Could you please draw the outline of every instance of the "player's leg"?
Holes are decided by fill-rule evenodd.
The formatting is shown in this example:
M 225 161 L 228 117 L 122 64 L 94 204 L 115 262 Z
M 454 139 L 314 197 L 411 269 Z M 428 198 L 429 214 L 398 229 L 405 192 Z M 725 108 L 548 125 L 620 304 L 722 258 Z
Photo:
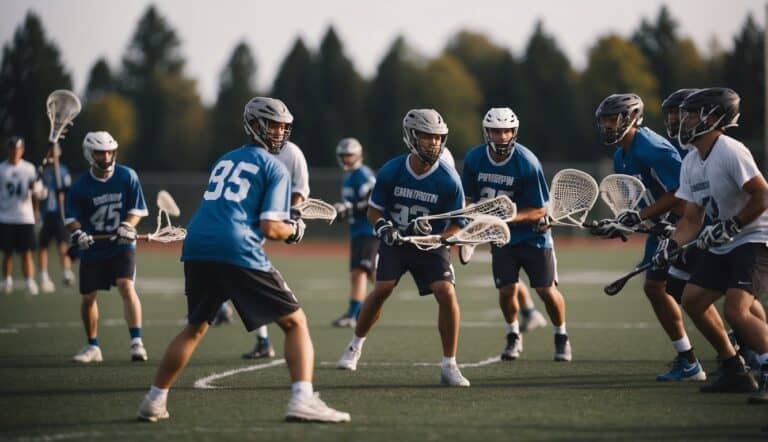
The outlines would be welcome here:
M 38 295 L 39 289 L 34 277 L 34 269 L 33 252 L 36 248 L 36 239 L 34 233 L 34 224 L 18 224 L 12 226 L 14 233 L 14 249 L 20 255 L 21 261 L 22 273 L 25 279 L 26 290 L 29 295 Z
M 367 284 L 367 280 L 372 278 L 375 272 L 375 267 L 376 257 L 378 250 L 378 239 L 364 235 L 352 238 L 350 243 L 349 276 L 350 289 L 349 296 L 349 302 L 347 311 L 331 323 L 338 327 L 355 327 L 357 318 L 364 299 L 366 294 Z
M 57 244 L 59 258 L 62 269 L 62 281 L 65 286 L 72 286 L 75 281 L 75 276 L 72 270 L 72 260 L 69 255 L 68 251 L 69 247 L 67 241 L 59 241 Z
M 536 308 L 526 284 L 521 282 L 518 286 L 517 298 L 521 313 L 520 318 L 520 332 L 527 332 L 543 327 L 547 326 L 547 321 L 543 314 Z
M 256 340 L 255 344 L 252 350 L 249 351 L 242 354 L 242 358 L 247 359 L 252 359 L 271 358 L 275 356 L 275 351 L 268 334 L 268 327 L 265 325 L 257 328 L 255 332 Z M 217 319 L 219 315 L 217 312 Z M 214 323 L 217 322 L 215 318 Z M 227 304 L 225 303 L 221 305 Z
M 130 356 L 132 361 L 138 361 L 142 362 L 147 360 L 147 353 L 142 340 L 142 309 L 141 302 L 135 288 L 135 273 L 136 269 L 135 260 L 135 250 L 127 250 L 110 259 L 112 262 L 111 269 L 114 280 L 122 299 L 124 316 L 129 331 L 130 339 Z
M 78 353 L 73 356 L 73 361 L 80 363 L 101 362 L 103 359 L 98 337 L 98 321 L 99 315 L 98 306 L 96 300 L 97 293 L 95 290 L 81 295 L 81 318 L 83 323 L 87 341 L 87 345 L 82 348 Z
M 22 269 L 23 274 L 25 278 L 25 283 L 27 291 L 29 295 L 35 296 L 39 294 L 39 288 L 34 278 L 34 269 L 33 254 L 32 250 L 26 250 L 21 253 Z
M 495 285 L 499 292 L 499 304 L 505 323 L 505 336 L 506 342 L 500 356 L 501 360 L 512 360 L 517 359 L 522 351 L 522 337 L 518 320 L 519 307 L 517 293 L 519 286 L 519 272 L 521 263 L 519 246 L 506 246 L 501 248 L 492 247 L 492 272 Z
M 469 387 L 470 383 L 462 374 L 459 369 L 456 358 L 458 343 L 460 316 L 460 311 L 454 285 L 451 281 L 437 281 L 429 285 L 439 306 L 438 323 L 438 328 L 440 333 L 443 350 L 443 357 L 441 363 L 441 371 L 440 380 L 441 384 L 450 386 Z
M 43 224 L 39 234 L 37 251 L 39 274 L 40 288 L 43 293 L 51 293 L 55 291 L 55 286 L 50 277 L 48 271 L 48 250 L 52 237 L 51 229 L 49 225 L 50 221 L 47 215 L 43 220 Z

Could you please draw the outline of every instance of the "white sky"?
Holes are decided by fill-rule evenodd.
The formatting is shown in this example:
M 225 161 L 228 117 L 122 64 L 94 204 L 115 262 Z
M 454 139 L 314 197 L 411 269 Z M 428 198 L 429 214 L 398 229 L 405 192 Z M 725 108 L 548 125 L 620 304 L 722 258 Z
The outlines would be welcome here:
M 297 36 L 301 36 L 312 51 L 316 49 L 328 26 L 333 24 L 341 39 L 346 52 L 362 75 L 371 79 L 380 60 L 398 34 L 403 34 L 411 45 L 426 55 L 437 55 L 450 37 L 462 28 L 488 34 L 495 43 L 509 48 L 519 56 L 529 38 L 536 20 L 541 17 L 548 32 L 554 34 L 559 44 L 577 68 L 583 68 L 589 46 L 602 34 L 615 32 L 627 37 L 637 27 L 643 17 L 654 20 L 661 4 L 667 3 L 673 17 L 679 22 L 681 35 L 691 37 L 701 51 L 705 51 L 714 36 L 724 48 L 731 48 L 733 38 L 750 11 L 762 26 L 765 19 L 765 3 L 759 0 L 676 0 L 664 2 L 659 0 L 612 1 L 598 0 L 475 1 L 399 0 L 367 1 L 363 0 L 265 1 L 219 0 L 215 1 L 159 0 L 154 2 L 182 40 L 182 51 L 187 60 L 186 73 L 199 81 L 199 91 L 206 103 L 214 102 L 217 91 L 219 74 L 237 42 L 244 39 L 254 52 L 258 66 L 257 88 L 268 89 L 281 62 Z M 0 0 L 0 43 L 7 44 L 28 10 L 32 9 L 41 16 L 47 35 L 58 43 L 66 67 L 73 73 L 76 90 L 83 91 L 91 66 L 99 56 L 106 56 L 112 67 L 116 68 L 140 17 L 152 1 L 140 0 Z

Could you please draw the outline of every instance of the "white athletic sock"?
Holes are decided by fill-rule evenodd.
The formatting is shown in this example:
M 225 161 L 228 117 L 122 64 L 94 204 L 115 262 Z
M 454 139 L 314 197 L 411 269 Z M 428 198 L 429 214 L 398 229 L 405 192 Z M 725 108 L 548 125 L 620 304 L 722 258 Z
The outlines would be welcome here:
M 454 357 L 445 357 L 445 355 L 442 359 L 441 363 L 441 367 L 446 367 L 456 365 L 456 358 Z
M 160 402 L 165 403 L 167 400 L 167 396 L 170 389 L 162 389 L 152 385 L 148 393 L 148 399 L 152 402 Z
M 684 335 L 681 339 L 673 341 L 672 340 L 672 344 L 676 351 L 679 353 L 691 350 L 692 346 L 687 335 Z
M 264 325 L 256 329 L 256 333 L 257 337 L 264 338 L 268 338 L 268 329 L 266 325 Z
M 353 332 L 353 337 L 350 343 L 351 347 L 357 350 L 361 350 L 366 339 L 366 337 L 360 337 L 356 336 Z
M 50 279 L 47 271 L 41 271 L 40 274 L 40 279 L 44 281 Z
M 34 278 L 26 278 L 25 281 L 26 285 L 29 286 L 35 284 L 35 282 Z
M 313 386 L 311 382 L 307 381 L 299 381 L 292 383 L 291 387 L 293 396 L 295 398 L 311 398 L 313 394 Z
M 13 279 L 10 275 L 6 277 L 5 281 L 7 285 L 13 285 Z
M 757 358 L 760 364 L 763 365 L 768 364 L 768 353 L 764 353 L 759 355 L 758 354 Z
M 520 321 L 516 320 L 511 323 L 506 324 L 506 332 L 507 334 L 512 333 L 518 334 L 520 333 L 519 328 L 519 322 Z
M 130 345 L 139 344 L 143 344 L 142 338 L 141 337 L 137 337 L 135 338 L 131 338 L 130 343 L 132 344 Z
M 563 335 L 567 335 L 566 324 L 564 321 L 562 324 L 558 326 L 553 324 L 554 333 L 557 334 Z

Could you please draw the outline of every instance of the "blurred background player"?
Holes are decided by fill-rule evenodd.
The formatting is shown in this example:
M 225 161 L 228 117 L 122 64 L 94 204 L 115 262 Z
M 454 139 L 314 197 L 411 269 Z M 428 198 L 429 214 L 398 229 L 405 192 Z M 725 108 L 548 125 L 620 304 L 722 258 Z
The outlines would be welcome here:
M 614 173 L 636 176 L 641 179 L 646 189 L 642 210 L 626 210 L 618 214 L 616 219 L 602 219 L 590 233 L 606 238 L 614 238 L 621 232 L 630 232 L 645 220 L 657 221 L 666 217 L 674 208 L 678 217 L 680 212 L 680 203 L 674 193 L 679 186 L 681 159 L 677 150 L 663 137 L 646 127 L 642 127 L 644 104 L 638 95 L 631 93 L 609 95 L 599 105 L 595 113 L 597 126 L 604 145 L 614 148 Z M 695 355 L 684 326 L 680 308 L 673 297 L 668 294 L 666 288 L 668 268 L 652 268 L 645 275 L 644 291 L 658 319 L 677 354 L 670 370 L 657 376 L 658 381 L 681 380 L 706 380 L 706 375 Z M 648 264 L 660 243 L 657 235 L 648 235 L 642 260 L 638 265 Z
M 37 171 L 33 164 L 23 159 L 25 144 L 21 137 L 13 136 L 8 139 L 7 146 L 8 158 L 0 164 L 0 245 L 4 253 L 3 262 L 3 293 L 10 294 L 13 290 L 13 255 L 17 252 L 21 257 L 22 272 L 25 279 L 27 294 L 36 295 L 40 292 L 34 277 L 33 251 L 36 246 L 34 229 L 35 221 L 33 198 L 39 199 L 44 196 L 45 188 L 37 178 Z
M 439 306 L 438 327 L 441 336 L 443 355 L 441 365 L 440 384 L 468 388 L 471 384 L 461 373 L 456 362 L 460 314 L 455 288 L 455 276 L 450 260 L 450 251 L 446 246 L 426 252 L 401 241 L 401 233 L 418 235 L 437 234 L 447 237 L 460 229 L 462 220 L 437 221 L 434 226 L 414 222 L 418 216 L 448 212 L 463 207 L 464 196 L 457 172 L 447 162 L 439 160 L 446 143 L 448 127 L 439 113 L 432 109 L 413 109 L 408 112 L 403 121 L 403 139 L 410 152 L 388 161 L 379 171 L 369 204 L 367 215 L 381 241 L 374 290 L 365 298 L 351 341 L 345 348 L 337 364 L 340 369 L 356 370 L 364 342 L 373 325 L 378 321 L 384 303 L 391 294 L 404 273 L 410 272 L 422 297 L 432 293 Z
M 231 298 L 246 329 L 250 331 L 261 325 L 276 321 L 285 334 L 285 357 L 292 383 L 292 396 L 284 418 L 289 421 L 312 421 L 334 423 L 350 421 L 350 415 L 328 407 L 313 390 L 314 351 L 305 314 L 281 275 L 269 261 L 261 245 L 266 239 L 279 240 L 295 245 L 303 238 L 304 221 L 290 219 L 290 176 L 281 162 L 265 150 L 283 145 L 290 134 L 293 117 L 281 100 L 256 96 L 245 105 L 244 126 L 252 142 L 222 156 L 213 167 L 203 200 L 190 222 L 182 253 L 188 310 L 188 323 L 168 346 L 152 385 L 139 408 L 138 419 L 153 422 L 170 417 L 166 407 L 168 392 L 206 332 L 221 303 Z M 202 409 L 207 403 L 198 401 Z
M 53 241 L 57 250 L 62 270 L 62 281 L 66 286 L 70 286 L 74 283 L 75 277 L 71 269 L 72 261 L 68 253 L 69 246 L 68 239 L 68 234 L 61 215 L 61 205 L 71 184 L 71 176 L 67 167 L 59 161 L 59 169 L 62 189 L 58 189 L 56 176 L 52 159 L 53 152 L 49 149 L 41 174 L 42 181 L 48 191 L 45 199 L 40 202 L 39 209 L 42 220 L 42 227 L 39 233 L 38 256 L 38 261 L 40 272 L 40 288 L 44 293 L 55 292 L 55 286 L 48 273 L 48 251 L 49 245 Z
M 135 289 L 136 257 L 136 224 L 148 213 L 142 189 L 136 172 L 129 167 L 116 163 L 118 143 L 107 131 L 86 133 L 83 143 L 83 153 L 90 166 L 88 172 L 82 174 L 73 184 L 67 195 L 64 224 L 71 233 L 70 242 L 79 248 L 80 263 L 79 270 L 79 290 L 82 296 L 81 313 L 88 343 L 72 359 L 79 363 L 101 362 L 103 358 L 98 339 L 98 326 L 99 312 L 96 299 L 98 290 L 107 290 L 116 285 L 122 298 L 124 315 L 130 333 L 130 357 L 132 361 L 147 361 L 147 354 L 141 337 L 142 317 L 141 304 Z M 94 241 L 93 235 L 112 235 L 111 239 Z
M 279 137 L 274 128 L 267 126 L 261 134 L 255 132 L 251 134 L 262 143 L 288 170 L 291 183 L 291 206 L 295 206 L 308 198 L 310 193 L 308 167 L 306 159 L 301 149 L 295 144 L 289 141 L 290 129 L 284 143 L 277 141 Z M 272 121 L 280 121 L 290 115 L 290 111 L 281 101 L 268 98 L 263 98 L 258 104 L 249 108 L 253 114 L 249 119 L 260 119 Z M 241 354 L 244 359 L 270 358 L 275 356 L 275 351 L 269 339 L 267 326 L 263 325 L 256 330 L 256 342 L 254 347 L 251 351 Z M 292 219 L 297 220 L 299 216 L 295 211 L 291 211 Z M 222 306 L 229 307 L 226 302 Z
M 506 344 L 500 356 L 502 360 L 516 360 L 522 350 L 522 341 L 518 313 L 520 309 L 517 296 L 520 268 L 524 269 L 530 280 L 531 285 L 544 302 L 554 328 L 554 361 L 569 361 L 573 358 L 565 322 L 566 307 L 564 299 L 557 287 L 557 268 L 551 232 L 537 230 L 533 228 L 545 214 L 549 193 L 540 162 L 530 150 L 516 141 L 520 122 L 511 108 L 491 108 L 482 119 L 484 143 L 469 150 L 465 157 L 462 180 L 468 204 L 502 195 L 508 195 L 518 206 L 518 214 L 510 225 L 511 240 L 503 247 L 492 246 L 492 269 L 495 285 L 499 292 L 499 304 L 506 323 Z
M 340 219 L 348 219 L 350 239 L 350 248 L 349 271 L 350 282 L 349 305 L 346 312 L 331 323 L 334 327 L 355 327 L 358 313 L 366 294 L 366 279 L 373 279 L 379 242 L 372 227 L 367 218 L 368 200 L 373 189 L 376 179 L 374 174 L 370 168 L 363 164 L 363 147 L 356 138 L 344 138 L 337 144 L 336 153 L 339 165 L 345 172 L 342 182 L 341 192 L 342 202 L 334 204 Z

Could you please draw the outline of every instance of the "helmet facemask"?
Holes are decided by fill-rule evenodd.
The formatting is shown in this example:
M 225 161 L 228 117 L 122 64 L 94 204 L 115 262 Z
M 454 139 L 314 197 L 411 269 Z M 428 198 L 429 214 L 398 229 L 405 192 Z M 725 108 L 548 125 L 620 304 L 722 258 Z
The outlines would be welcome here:
M 681 112 L 680 112 L 679 108 L 668 108 L 662 110 L 663 115 L 664 119 L 664 123 L 668 137 L 671 139 L 677 139 L 680 128 L 680 116 Z
M 414 129 L 404 129 L 404 138 L 409 148 L 410 152 L 416 155 L 425 163 L 432 166 L 435 162 L 437 162 L 446 146 L 447 138 L 447 134 L 428 134 L 424 132 L 420 132 Z M 419 139 L 419 134 L 422 134 L 422 138 L 426 135 L 429 139 L 424 141 L 425 144 L 430 143 L 423 147 Z M 439 136 L 440 140 L 439 144 L 433 144 L 431 141 L 433 135 Z
M 638 111 L 634 109 L 631 113 L 627 112 L 616 114 L 616 124 L 611 127 L 605 125 L 603 120 L 612 117 L 609 115 L 599 116 L 597 119 L 597 125 L 601 138 L 606 146 L 613 146 L 619 143 L 626 135 L 633 126 L 640 124 L 636 116 Z
M 512 132 L 510 140 L 506 143 L 495 143 L 491 134 L 493 128 L 483 127 L 484 140 L 494 154 L 506 158 L 511 152 L 514 145 L 515 145 L 518 134 L 518 127 L 509 128 Z
M 292 127 L 292 123 L 283 123 L 285 128 L 283 134 L 282 139 L 275 139 L 275 137 L 270 134 L 269 128 L 270 124 L 281 124 L 265 118 L 258 118 L 249 122 L 244 120 L 244 127 L 246 131 L 253 139 L 255 141 L 263 145 L 271 154 L 278 154 L 289 140 Z M 251 124 L 253 122 L 256 124 Z
M 686 145 L 692 143 L 701 136 L 719 127 L 725 115 L 719 105 L 713 105 L 708 108 L 704 107 L 698 109 L 698 113 L 694 110 L 680 109 L 680 120 L 678 128 L 678 140 L 681 145 Z M 698 117 L 698 123 L 689 125 L 693 126 L 685 130 L 686 121 Z M 716 117 L 719 110 L 720 116 L 713 123 L 708 124 L 709 117 Z

